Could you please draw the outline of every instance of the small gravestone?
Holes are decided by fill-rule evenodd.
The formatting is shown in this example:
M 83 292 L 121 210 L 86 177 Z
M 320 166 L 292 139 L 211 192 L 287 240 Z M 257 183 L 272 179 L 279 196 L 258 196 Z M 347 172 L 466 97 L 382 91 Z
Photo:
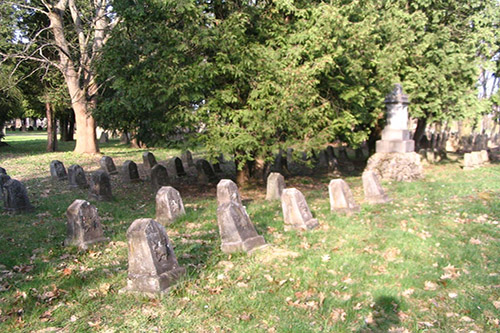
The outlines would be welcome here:
M 0 183 L 3 194 L 2 194 L 4 205 L 4 209 L 9 212 L 19 213 L 24 212 L 31 211 L 34 209 L 30 202 L 25 186 L 19 181 L 11 178 L 7 175 L 1 174 L 0 177 Z
M 50 170 L 51 176 L 53 179 L 62 180 L 66 180 L 67 178 L 67 173 L 63 163 L 57 160 L 53 160 L 50 164 Z
M 82 167 L 78 165 L 71 165 L 68 169 L 68 173 L 69 187 L 72 188 L 87 188 L 89 187 L 87 181 L 85 173 Z
M 196 161 L 196 168 L 199 175 L 200 181 L 202 177 L 203 178 L 205 179 L 205 178 L 209 181 L 215 181 L 217 178 L 214 171 L 211 166 L 209 162 L 203 159 L 201 159 Z
M 282 207 L 284 218 L 284 227 L 285 231 L 296 229 L 307 230 L 315 228 L 319 225 L 318 220 L 313 217 L 303 194 L 298 190 L 294 188 L 284 189 L 281 198 Z
M 89 195 L 90 198 L 95 199 L 99 201 L 112 201 L 112 192 L 110 178 L 106 171 L 99 170 L 93 173 L 92 173 L 91 177 Z
M 3 184 L 7 182 L 7 181 L 11 179 L 6 173 L 0 173 L 0 200 L 3 200 Z
M 181 159 L 177 157 L 176 157 L 169 159 L 167 163 L 168 167 L 168 172 L 170 172 L 179 177 L 182 177 L 186 175 L 186 173 L 184 169 L 183 164 Z
M 109 139 L 109 135 L 105 132 L 102 132 L 99 140 L 99 143 L 108 143 Z
M 130 160 L 126 160 L 128 161 L 125 161 L 122 167 L 122 177 L 125 182 L 135 182 L 140 181 L 139 173 L 138 171 L 137 164 Z
M 0 167 L 0 174 L 7 174 L 6 169 L 5 169 L 2 167 Z
M 182 199 L 179 193 L 175 188 L 168 186 L 162 186 L 158 191 L 156 195 L 156 221 L 161 224 L 166 225 L 174 221 L 178 217 L 185 214 L 185 211 Z
M 188 150 L 184 150 L 186 151 L 182 152 L 181 157 L 182 161 L 189 167 L 194 166 L 193 158 L 192 157 L 192 153 Z
M 242 201 L 236 184 L 232 180 L 226 179 L 222 179 L 217 186 L 217 200 L 218 206 L 228 202 L 235 202 L 240 205 L 242 205 Z
M 267 245 L 263 237 L 257 234 L 256 230 L 244 208 L 242 205 L 234 201 L 228 201 L 218 206 L 217 213 L 218 225 L 221 238 L 221 249 L 224 253 L 241 252 L 241 251 L 250 252 Z
M 167 186 L 169 182 L 168 174 L 167 170 L 163 165 L 157 164 L 151 170 L 151 180 L 152 188 L 154 192 L 158 191 L 162 186 Z
M 285 181 L 283 176 L 279 173 L 270 173 L 267 179 L 267 183 L 266 200 L 281 200 L 281 196 L 283 191 L 285 187 Z
M 143 160 L 143 165 L 146 172 L 149 172 L 157 163 L 155 156 L 150 152 L 144 152 L 142 156 Z
M 487 164 L 491 161 L 489 161 L 489 156 L 487 150 L 481 150 L 480 152 L 481 160 L 482 164 Z
M 103 235 L 103 231 L 99 215 L 95 206 L 84 200 L 75 200 L 68 208 L 66 213 L 67 217 L 67 237 L 64 242 L 64 246 L 75 246 L 83 250 L 87 249 L 89 245 L 98 242 L 105 241 L 106 239 Z
M 329 184 L 329 194 L 331 210 L 340 213 L 351 214 L 360 210 L 359 204 L 358 206 L 355 201 L 351 191 L 348 185 L 344 180 L 340 179 L 333 179 Z
M 465 153 L 464 156 L 463 169 L 466 170 L 472 170 L 476 168 L 477 167 L 471 153 Z
M 118 172 L 114 162 L 112 158 L 108 156 L 103 156 L 100 161 L 100 165 L 103 170 L 107 172 L 111 175 L 117 174 Z
M 376 204 L 386 203 L 390 201 L 388 197 L 381 186 L 378 178 L 373 171 L 365 171 L 362 175 L 363 186 L 364 190 L 365 198 L 369 203 Z
M 128 272 L 127 287 L 122 290 L 126 292 L 134 292 L 150 294 L 158 294 L 167 291 L 169 287 L 175 283 L 181 276 L 185 274 L 185 269 L 179 265 L 168 237 L 165 228 L 160 224 L 152 219 L 136 219 L 127 230 L 128 246 Z
M 479 167 L 483 165 L 481 153 L 478 151 L 472 151 L 471 153 L 473 164 L 475 167 Z

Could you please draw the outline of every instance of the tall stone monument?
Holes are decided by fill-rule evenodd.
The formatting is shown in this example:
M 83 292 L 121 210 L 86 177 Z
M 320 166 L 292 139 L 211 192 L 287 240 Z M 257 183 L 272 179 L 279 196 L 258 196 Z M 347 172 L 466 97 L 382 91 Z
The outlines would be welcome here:
M 126 292 L 136 292 L 150 294 L 158 294 L 167 291 L 169 287 L 175 283 L 181 276 L 185 274 L 185 269 L 179 265 L 164 227 L 152 219 L 137 219 L 132 223 L 127 232 L 128 244 L 128 272 L 127 287 L 122 290 Z
M 66 213 L 67 217 L 67 237 L 63 244 L 66 246 L 75 246 L 85 251 L 89 245 L 98 242 L 105 241 L 106 239 L 103 235 L 103 231 L 99 215 L 95 206 L 84 200 L 77 199 L 69 206 Z
M 396 84 L 392 92 L 387 95 L 385 100 L 387 111 L 387 124 L 382 133 L 382 139 L 376 142 L 376 153 L 368 159 L 366 170 L 374 171 L 381 179 L 387 179 L 401 181 L 410 181 L 422 178 L 422 167 L 420 161 L 420 155 L 415 152 L 415 143 L 410 138 L 408 127 L 408 110 L 409 100 L 408 95 L 404 94 L 403 89 L 401 84 Z

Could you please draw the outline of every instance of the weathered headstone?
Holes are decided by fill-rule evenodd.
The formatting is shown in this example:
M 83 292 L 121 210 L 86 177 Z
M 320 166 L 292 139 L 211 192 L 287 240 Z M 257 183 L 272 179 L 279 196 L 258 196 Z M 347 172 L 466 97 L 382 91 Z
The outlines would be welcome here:
M 72 188 L 88 188 L 88 185 L 85 173 L 82 167 L 78 165 L 71 165 L 68 169 L 68 173 L 69 187 Z
M 189 167 L 194 166 L 194 164 L 191 152 L 188 150 L 186 150 L 182 152 L 181 157 L 182 161 Z
M 217 213 L 218 225 L 221 238 L 221 249 L 224 253 L 241 252 L 239 251 L 250 252 L 267 245 L 263 237 L 257 234 L 256 230 L 249 217 L 244 207 L 240 204 L 234 201 L 228 201 L 218 206 Z
M 186 175 L 186 173 L 184 169 L 183 164 L 181 159 L 177 157 L 172 157 L 174 158 L 169 159 L 167 163 L 168 167 L 168 172 L 173 174 L 179 177 L 182 177 Z
M 481 167 L 483 163 L 482 162 L 482 157 L 480 151 L 472 151 L 471 154 L 473 162 L 473 163 L 475 166 L 476 167 Z
M 143 165 L 146 172 L 150 172 L 151 170 L 157 163 L 155 156 L 150 152 L 144 152 L 142 156 L 143 160 Z
M 130 160 L 128 160 L 123 163 L 122 168 L 122 177 L 125 182 L 133 182 L 140 181 L 140 178 L 138 170 L 137 165 L 136 163 Z
M 335 179 L 330 181 L 329 186 L 329 194 L 331 210 L 340 213 L 351 214 L 360 210 L 359 204 L 358 206 L 355 201 L 351 191 L 348 185 L 344 180 L 340 179 Z
M 6 173 L 0 173 L 0 200 L 3 200 L 3 184 L 7 182 L 7 181 L 11 179 Z
M 66 212 L 67 218 L 67 237 L 64 242 L 64 246 L 75 246 L 83 250 L 87 249 L 90 244 L 107 240 L 104 236 L 100 218 L 96 207 L 87 201 L 77 199 L 69 206 Z
M 195 165 L 199 176 L 198 178 L 205 178 L 209 180 L 207 181 L 215 181 L 217 178 L 214 171 L 211 166 L 209 162 L 203 159 L 201 159 L 196 161 Z
M 364 171 L 362 175 L 363 186 L 364 190 L 365 198 L 368 202 L 373 204 L 386 203 L 390 201 L 388 197 L 381 186 L 378 178 L 373 171 Z
M 182 199 L 179 192 L 175 188 L 168 186 L 162 186 L 158 191 L 156 195 L 156 221 L 162 225 L 166 225 L 174 221 L 178 217 L 185 214 L 185 211 Z
M 99 143 L 105 143 L 109 142 L 109 137 L 108 133 L 104 132 L 102 132 L 99 140 Z
M 477 166 L 473 157 L 471 153 L 465 153 L 464 156 L 463 169 L 466 170 L 472 170 L 476 168 Z
M 50 164 L 50 170 L 51 176 L 53 179 L 62 180 L 66 180 L 67 178 L 67 173 L 63 163 L 57 160 L 53 160 Z
M 285 181 L 283 176 L 279 173 L 270 173 L 267 179 L 267 183 L 266 200 L 281 200 L 281 196 L 285 187 Z
M 144 293 L 148 294 L 153 293 L 155 294 L 164 292 L 180 278 L 185 273 L 185 269 L 179 265 L 168 237 L 165 228 L 160 224 L 152 219 L 136 219 L 127 230 L 128 246 L 128 273 L 127 286 L 123 291 Z
M 162 186 L 167 186 L 169 183 L 168 173 L 166 168 L 162 165 L 158 164 L 151 169 L 151 182 L 152 188 L 154 192 L 158 191 Z
M 294 229 L 299 229 L 306 230 L 315 228 L 319 225 L 318 220 L 313 217 L 303 194 L 298 190 L 294 188 L 287 188 L 289 189 L 284 189 L 281 198 L 282 207 L 284 218 L 284 230 L 286 231 Z
M 221 179 L 217 186 L 217 200 L 218 206 L 228 202 L 235 202 L 240 205 L 242 205 L 242 201 L 236 184 L 232 180 L 226 179 Z
M 107 172 L 111 175 L 117 174 L 118 172 L 112 158 L 108 156 L 103 156 L 100 161 L 100 165 L 103 170 Z
M 90 188 L 89 193 L 89 197 L 96 200 L 101 201 L 112 201 L 112 192 L 110 178 L 106 171 L 99 170 L 91 174 Z
M 482 164 L 488 164 L 490 162 L 489 157 L 487 150 L 484 150 L 484 149 L 480 151 L 480 153 Z
M 25 186 L 19 181 L 11 178 L 7 175 L 1 174 L 0 177 L 0 181 L 3 194 L 4 209 L 9 212 L 17 213 L 31 211 L 34 209 L 30 202 Z

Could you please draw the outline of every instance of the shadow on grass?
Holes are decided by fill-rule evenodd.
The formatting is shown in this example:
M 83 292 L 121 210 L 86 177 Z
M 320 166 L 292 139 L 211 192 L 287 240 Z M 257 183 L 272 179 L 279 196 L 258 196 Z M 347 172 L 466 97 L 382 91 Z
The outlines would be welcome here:
M 392 328 L 397 328 L 400 324 L 400 320 L 398 314 L 400 310 L 401 306 L 400 301 L 394 297 L 390 296 L 380 296 L 375 299 L 375 303 L 372 308 L 372 321 L 362 328 L 357 331 L 360 332 L 388 332 Z

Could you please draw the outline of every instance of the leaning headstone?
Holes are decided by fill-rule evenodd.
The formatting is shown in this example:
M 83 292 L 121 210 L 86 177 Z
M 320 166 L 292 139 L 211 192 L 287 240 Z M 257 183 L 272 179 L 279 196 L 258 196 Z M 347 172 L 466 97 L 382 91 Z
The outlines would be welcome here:
M 117 174 L 118 172 L 112 158 L 108 156 L 103 156 L 100 161 L 100 165 L 103 170 L 107 172 L 111 175 Z
M 218 206 L 228 202 L 235 202 L 240 205 L 242 205 L 242 201 L 236 184 L 232 180 L 226 179 L 221 179 L 217 186 L 217 202 Z
M 112 192 L 110 178 L 106 171 L 99 170 L 93 173 L 92 173 L 91 177 L 89 195 L 90 198 L 100 201 L 112 201 Z
M 69 206 L 66 212 L 67 218 L 67 237 L 64 242 L 64 246 L 75 246 L 85 251 L 91 244 L 98 242 L 105 241 L 106 239 L 103 235 L 103 231 L 100 218 L 96 207 L 87 201 L 77 199 Z
M 167 170 L 163 165 L 157 164 L 151 170 L 151 182 L 152 188 L 154 192 L 158 191 L 162 186 L 167 186 L 169 182 L 168 174 Z
M 182 161 L 189 167 L 194 166 L 193 158 L 192 157 L 192 153 L 188 150 L 186 150 L 182 152 L 181 157 Z
M 364 190 L 365 198 L 369 203 L 376 204 L 386 203 L 390 201 L 388 197 L 381 186 L 378 178 L 373 171 L 365 171 L 362 175 L 363 186 Z
M 25 186 L 18 180 L 12 179 L 9 176 L 1 174 L 0 177 L 1 186 L 3 194 L 4 209 L 9 212 L 17 213 L 31 211 L 34 209 L 30 202 Z
M 174 188 L 170 186 L 162 186 L 158 191 L 156 195 L 156 221 L 162 225 L 166 225 L 174 221 L 178 217 L 185 214 L 185 211 L 182 199 L 179 192 Z
M 270 173 L 267 179 L 267 183 L 266 200 L 281 200 L 281 196 L 283 191 L 285 187 L 285 181 L 283 176 L 279 173 Z
M 200 173 L 202 177 L 206 177 L 209 181 L 215 181 L 217 178 L 213 169 L 209 162 L 203 159 L 201 159 L 196 161 L 196 168 L 199 175 Z
M 50 164 L 50 170 L 51 176 L 53 179 L 62 180 L 66 180 L 67 178 L 67 173 L 63 163 L 57 160 L 53 160 Z
M 128 246 L 128 273 L 127 286 L 122 290 L 128 292 L 134 292 L 150 294 L 157 294 L 165 292 L 185 273 L 185 269 L 179 265 L 164 227 L 153 219 L 136 219 L 127 230 Z
M 85 173 L 82 167 L 78 165 L 71 165 L 68 169 L 68 173 L 69 187 L 72 188 L 88 188 L 88 185 Z
M 340 213 L 350 214 L 354 212 L 358 212 L 360 209 L 359 205 L 357 205 L 355 201 L 351 191 L 348 185 L 344 180 L 340 179 L 335 179 L 330 181 L 329 186 L 329 194 L 331 210 Z
M 140 178 L 138 170 L 137 165 L 136 163 L 130 160 L 128 160 L 123 163 L 122 168 L 122 177 L 125 182 L 133 182 L 140 181 Z
M 250 252 L 267 245 L 263 237 L 257 234 L 256 230 L 243 206 L 234 201 L 228 201 L 218 206 L 217 213 L 218 225 L 221 238 L 221 249 L 224 253 L 241 252 L 239 251 Z
M 318 220 L 313 217 L 303 194 L 298 190 L 294 188 L 287 188 L 289 189 L 284 189 L 281 198 L 282 207 L 284 218 L 284 230 L 286 231 L 294 229 L 300 229 L 305 230 L 312 229 L 318 226 Z
M 144 168 L 146 172 L 150 172 L 150 171 L 157 163 L 155 156 L 150 152 L 144 152 L 143 155 L 142 155 Z

